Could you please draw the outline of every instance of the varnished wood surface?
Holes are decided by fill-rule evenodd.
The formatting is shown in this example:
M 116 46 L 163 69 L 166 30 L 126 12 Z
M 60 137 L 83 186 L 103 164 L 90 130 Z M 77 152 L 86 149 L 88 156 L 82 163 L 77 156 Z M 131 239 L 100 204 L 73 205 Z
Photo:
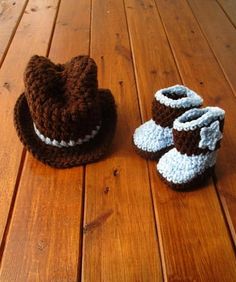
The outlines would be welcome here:
M 0 157 L 0 231 L 1 247 L 5 243 L 4 230 L 6 231 L 7 223 L 10 219 L 14 204 L 15 196 L 17 192 L 24 160 L 25 153 L 23 152 L 23 148 L 16 134 L 13 124 L 13 108 L 17 98 L 24 91 L 23 82 L 23 72 L 30 56 L 34 54 L 46 54 L 51 35 L 58 2 L 57 0 L 44 1 L 38 0 L 31 0 L 28 4 L 11 44 L 0 70 L 0 114 L 1 118 L 0 127 L 1 136 Z
M 0 145 L 0 282 L 51 281 L 167 281 L 236 281 L 235 235 L 236 221 L 236 157 L 235 153 L 236 119 L 235 85 L 236 77 L 235 66 L 236 40 L 234 0 L 187 0 L 30 0 L 0 1 Z M 28 59 L 34 54 L 49 56 L 53 61 L 62 63 L 79 54 L 89 54 L 97 61 L 99 86 L 111 89 L 116 100 L 118 115 L 118 127 L 110 154 L 107 158 L 95 164 L 64 170 L 53 169 L 40 163 L 24 150 L 15 133 L 12 116 L 15 101 L 23 90 L 23 72 Z M 199 189 L 191 192 L 173 192 L 156 176 L 156 162 L 146 162 L 134 153 L 131 143 L 132 133 L 137 126 L 151 117 L 151 103 L 155 90 L 182 82 L 203 96 L 205 105 L 216 105 L 226 109 L 226 119 L 224 139 L 217 164 L 216 176 Z
M 18 25 L 25 10 L 28 0 L 23 0 L 17 1 L 11 0 L 13 1 L 0 1 L 0 65 L 2 64 L 4 57 L 7 52 L 9 45 L 10 47 L 11 40 L 14 36 L 15 31 L 18 26 Z

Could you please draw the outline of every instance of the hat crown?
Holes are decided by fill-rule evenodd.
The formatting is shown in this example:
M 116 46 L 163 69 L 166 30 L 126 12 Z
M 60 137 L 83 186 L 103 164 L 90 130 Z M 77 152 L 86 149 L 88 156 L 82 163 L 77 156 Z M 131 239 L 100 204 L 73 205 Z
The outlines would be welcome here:
M 100 122 L 100 103 L 98 94 L 97 67 L 95 61 L 87 56 L 77 56 L 65 64 L 54 64 L 47 58 L 40 56 L 33 56 L 30 60 L 27 66 L 24 74 L 24 78 L 26 93 L 25 93 L 33 121 L 42 134 L 53 139 L 62 140 L 73 140 L 84 136 L 93 130 Z
M 68 94 L 68 99 L 84 99 L 89 97 L 93 98 L 97 93 L 98 86 L 97 77 L 97 67 L 93 59 L 92 59 L 87 56 L 80 56 L 73 58 L 70 62 L 65 65 L 65 69 L 63 73 L 63 77 L 65 80 L 65 94 Z
M 32 95 L 37 94 L 32 91 L 32 84 L 39 89 L 42 89 L 41 97 L 43 96 L 46 98 L 55 98 L 56 100 L 65 98 L 69 100 L 79 99 L 83 99 L 89 96 L 95 96 L 97 92 L 98 85 L 97 78 L 97 68 L 96 64 L 93 59 L 92 59 L 87 56 L 78 56 L 74 58 L 69 62 L 63 65 L 61 64 L 55 64 L 51 62 L 48 58 L 41 56 L 34 55 L 30 60 L 26 68 L 24 75 L 24 79 L 26 90 L 26 92 L 31 92 Z

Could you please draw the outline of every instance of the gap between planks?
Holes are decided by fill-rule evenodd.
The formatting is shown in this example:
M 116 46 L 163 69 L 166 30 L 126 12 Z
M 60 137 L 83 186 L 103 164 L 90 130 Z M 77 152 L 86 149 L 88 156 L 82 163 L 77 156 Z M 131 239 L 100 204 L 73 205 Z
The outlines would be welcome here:
M 2 50 L 2 55 L 0 57 L 0 70 L 3 63 L 9 49 L 12 41 L 16 32 L 23 15 L 25 11 L 26 7 L 28 4 L 29 0 L 25 0 L 25 2 L 14 26 L 8 40 L 7 41 L 3 51 Z M 4 3 L 6 2 L 2 1 L 2 5 L 6 4 Z M 2 16 L 4 12 L 4 10 L 2 14 L 0 14 L 0 16 Z M 16 4 L 15 1 L 14 3 Z M 1 2 L 0 4 L 1 6 Z
M 218 202 L 219 204 L 219 200 L 216 193 L 217 193 L 216 186 L 215 188 L 213 184 L 212 187 L 212 193 L 207 195 L 209 196 L 213 196 L 214 200 L 213 203 L 217 205 Z M 182 73 L 180 71 L 180 66 L 179 68 L 178 62 L 175 56 L 175 54 L 173 57 L 173 61 L 174 61 L 177 68 L 177 70 L 181 77 Z M 139 4 L 142 5 L 143 5 L 143 9 L 148 9 L 148 5 L 151 1 L 141 1 L 143 2 Z M 219 205 L 219 209 L 216 209 L 217 212 L 219 212 L 219 214 L 222 214 L 221 208 Z M 170 49 L 173 55 L 174 53 L 175 53 L 173 48 L 170 48 Z M 225 235 L 227 234 L 223 232 L 225 237 L 225 239 L 227 239 L 229 234 L 228 233 L 226 237 Z M 161 16 L 160 19 L 161 17 L 162 29 L 164 25 Z M 169 42 L 169 36 L 168 38 L 166 30 L 164 30 L 168 40 Z M 226 223 L 223 221 L 225 220 L 219 222 L 223 225 L 222 226 Z M 132 7 L 126 7 L 128 8 L 132 9 L 131 10 L 135 8 L 131 6 L 133 5 L 129 5 Z M 160 241 L 162 239 L 160 235 L 158 236 Z M 153 48 L 154 46 L 155 48 L 155 41 L 151 43 L 154 44 Z M 165 267 L 165 263 L 162 263 L 163 267 Z M 224 230 L 228 232 L 228 229 L 227 228 Z M 141 55 L 145 57 L 145 53 Z M 148 26 L 146 26 L 147 31 L 148 30 Z M 127 1 L 129 3 L 133 1 Z M 184 80 L 182 76 L 182 81 Z M 145 6 L 147 3 L 147 7 Z M 150 14 L 150 18 L 152 17 Z M 170 46 L 171 46 L 170 42 L 169 45 Z M 139 45 L 139 49 L 141 48 Z M 153 187 L 153 191 L 155 190 Z M 162 192 L 164 193 L 164 189 Z M 218 261 L 219 263 L 219 259 L 218 257 Z M 150 8 L 152 5 L 149 6 Z M 146 40 L 149 42 L 151 41 Z M 146 72 L 148 70 L 147 68 Z M 143 21 L 145 20 L 144 18 Z M 136 74 L 137 76 L 137 71 Z M 140 100 L 140 95 L 139 98 Z M 146 103 L 141 103 L 144 104 Z M 158 216 L 157 219 L 158 221 Z M 160 227 L 160 222 L 159 225 Z M 230 241 L 230 236 L 229 239 Z M 216 220 L 215 222 L 217 222 Z M 157 6 L 156 7 L 157 9 Z M 160 16 L 160 13 L 159 14 Z
M 228 219 L 230 214 L 228 210 L 228 207 L 224 198 L 219 191 L 218 186 L 214 179 L 216 178 L 213 178 L 215 189 L 215 190 L 220 207 L 222 211 L 222 216 L 223 214 L 224 218 L 226 224 L 227 230 L 230 236 L 229 237 L 231 241 L 233 249 L 234 247 L 235 249 L 235 244 L 236 240 L 235 235 L 234 237 L 235 232 L 231 232 L 232 228 L 232 223 L 231 218 L 229 222 L 228 223 Z M 228 86 L 228 89 L 229 87 L 231 94 L 233 91 L 230 84 L 229 84 L 228 80 L 225 76 L 221 66 L 212 49 L 204 33 L 201 28 L 201 27 L 194 14 L 188 2 L 186 2 L 192 15 L 193 16 L 198 27 L 210 51 L 210 52 L 213 56 L 222 73 L 223 78 Z M 180 59 L 177 59 L 178 56 L 175 53 L 175 51 L 172 45 L 173 44 L 170 44 L 171 48 L 173 51 L 174 58 L 180 74 L 181 78 L 182 81 L 186 81 L 185 80 L 182 73 L 181 67 L 179 64 Z M 157 2 L 158 1 L 155 1 L 157 9 L 161 19 L 163 27 L 167 37 L 168 39 L 169 35 L 167 31 L 165 25 L 163 22 L 163 16 L 161 16 Z M 231 98 L 234 98 L 233 94 Z M 160 4 L 159 2 L 159 6 L 162 2 L 162 0 Z
M 18 160 L 17 162 L 8 158 L 7 162 L 8 166 L 2 163 L 2 169 L 4 166 L 8 168 L 10 162 L 15 168 L 15 175 L 9 174 L 9 172 L 1 171 L 2 175 L 2 181 L 3 185 L 0 187 L 3 193 L 2 195 L 2 199 L 6 198 L 4 202 L 5 202 L 5 206 L 2 212 L 3 216 L 2 217 L 1 228 L 0 232 L 1 242 L 5 243 L 6 238 L 11 218 L 13 212 L 15 200 L 17 195 L 18 187 L 20 182 L 20 178 L 23 169 L 25 156 L 25 152 L 22 146 L 19 141 L 11 143 L 18 149 L 17 152 L 18 157 L 14 158 Z M 15 59 L 15 55 L 12 51 L 12 43 L 15 42 L 15 35 L 23 30 L 26 26 L 22 26 L 21 21 L 26 10 L 26 7 L 28 7 L 29 1 L 27 1 L 23 10 L 21 16 L 17 22 L 17 28 L 15 28 L 15 32 L 10 45 L 8 46 L 7 53 L 4 59 L 4 62 L 0 71 L 4 74 L 1 82 L 5 82 L 3 85 L 1 85 L 3 92 L 1 98 L 11 113 L 13 107 L 12 103 L 15 97 L 12 95 L 8 96 L 9 102 L 4 101 L 4 97 L 14 90 L 14 93 L 18 92 L 20 83 L 14 84 L 17 76 L 15 74 L 12 78 L 7 67 L 4 67 L 8 60 L 8 54 L 12 59 L 12 63 Z M 15 132 L 13 128 L 12 120 L 12 116 L 7 113 L 6 111 L 4 123 L 10 124 L 10 132 L 6 130 L 10 141 L 12 138 L 12 131 L 14 131 L 14 138 L 15 136 Z M 5 147 L 5 152 L 12 152 L 7 144 Z M 11 183 L 12 180 L 12 186 L 8 188 L 8 181 Z M 5 85 L 5 84 L 9 84 L 7 90 Z M 19 40 L 19 33 L 16 40 Z M 13 154 L 9 155 L 11 156 L 15 155 L 13 150 Z M 10 84 L 7 82 L 9 78 Z M 3 190 L 7 189 L 7 193 Z M 6 157 L 4 155 L 3 161 Z M 19 26 L 21 30 L 19 32 Z M 12 88 L 12 82 L 14 82 Z M 3 246 L 2 249 L 3 252 Z
M 22 151 L 21 158 L 17 175 L 16 179 L 15 186 L 13 193 L 9 211 L 5 229 L 3 235 L 2 241 L 0 243 L 0 269 L 5 246 L 6 240 L 9 230 L 9 226 L 10 226 L 15 203 L 17 196 L 18 189 L 20 184 L 20 179 L 22 175 L 23 170 L 27 152 L 25 148 L 22 148 Z M 24 8 L 23 8 L 20 16 L 18 19 L 12 35 L 7 46 L 5 54 L 0 62 L 0 70 L 2 65 L 9 49 L 12 41 L 16 32 L 26 8 L 28 4 L 29 0 L 25 2 Z M 55 14 L 54 21 L 50 37 L 46 54 L 46 56 L 48 56 L 54 32 L 59 9 L 61 0 L 58 0 L 58 2 L 57 9 Z
M 188 0 L 187 2 L 190 10 L 192 11 L 193 16 L 195 19 L 198 25 L 200 30 L 201 30 L 202 34 L 206 41 L 208 45 L 208 46 L 215 58 L 218 63 L 219 67 L 221 68 L 222 72 L 230 87 L 235 97 L 236 95 L 236 89 L 234 83 L 230 80 L 233 80 L 229 77 L 228 72 L 225 66 L 226 65 L 222 63 L 221 60 L 217 54 L 217 52 L 214 47 L 214 42 L 212 46 L 212 44 L 210 40 L 210 37 L 209 39 L 206 31 L 205 31 L 203 26 L 201 25 L 199 20 L 194 10 L 193 5 L 194 7 L 194 1 L 191 5 L 191 0 Z M 218 2 L 215 2 L 219 7 L 224 14 L 225 15 L 224 11 Z M 229 19 L 226 15 L 226 20 Z M 229 20 L 230 24 L 232 24 L 231 20 L 230 22 Z M 235 31 L 235 37 L 236 35 L 236 29 Z M 211 3 L 210 1 L 209 3 Z
M 158 231 L 158 225 L 160 225 L 159 220 L 158 222 L 158 217 L 156 216 L 154 202 L 154 195 L 152 189 L 151 177 L 150 170 L 150 161 L 146 160 L 147 165 L 148 169 L 148 178 L 150 190 L 152 207 L 153 212 L 155 220 L 154 219 L 155 225 L 156 235 L 158 239 L 158 246 L 160 254 L 161 266 L 161 270 L 162 276 L 164 281 L 167 281 L 167 275 L 165 262 L 164 255 L 162 239 Z M 138 87 L 138 76 L 136 68 L 135 58 L 134 54 L 133 45 L 131 41 L 131 34 L 130 27 L 128 23 L 128 20 L 126 0 L 123 0 L 123 5 L 126 22 L 126 26 L 128 35 L 129 42 L 131 53 L 132 61 L 132 65 L 134 74 L 134 78 L 136 87 L 138 106 L 140 117 L 141 124 L 145 122 L 144 114 L 143 116 L 142 112 L 140 94 L 141 94 Z
M 83 273 L 83 252 L 84 240 L 84 236 L 85 216 L 85 199 L 86 179 L 86 165 L 84 165 L 83 168 L 83 174 L 82 193 L 82 197 L 81 216 L 81 221 L 80 232 L 81 240 L 78 252 L 79 255 L 78 262 L 77 281 L 81 281 Z M 88 0 L 90 1 L 90 5 L 89 24 L 89 34 L 88 53 L 89 57 L 91 53 L 91 41 L 92 33 L 91 29 L 92 23 L 92 14 L 93 4 L 93 0 Z
M 147 277 L 148 273 L 156 280 L 160 277 L 158 258 L 158 243 L 154 237 L 157 236 L 155 228 L 155 223 L 152 204 L 151 202 L 145 203 L 138 191 L 136 186 L 138 181 L 133 176 L 131 157 L 133 160 L 133 166 L 145 176 L 139 187 L 143 187 L 143 197 L 151 201 L 150 187 L 148 177 L 148 171 L 145 163 L 131 151 L 130 144 L 126 146 L 127 138 L 123 137 L 117 145 L 117 139 L 115 148 L 119 147 L 119 153 L 113 152 L 112 159 L 108 157 L 102 164 L 97 163 L 89 166 L 86 175 L 87 180 L 86 201 L 86 221 L 91 222 L 101 218 L 95 216 L 101 214 L 107 216 L 106 211 L 114 210 L 115 214 L 109 217 L 109 224 L 104 224 L 93 232 L 86 234 L 84 246 L 86 250 L 84 253 L 83 274 L 82 278 L 89 281 L 93 281 L 93 277 L 100 275 L 101 279 L 124 279 L 125 275 L 127 280 L 132 277 L 134 279 L 139 275 L 142 277 Z M 133 95 L 136 89 L 135 81 L 133 79 L 133 69 L 132 60 L 129 55 L 130 49 L 125 18 L 124 8 L 119 1 L 105 1 L 99 6 L 99 1 L 94 1 L 93 17 L 92 24 L 92 57 L 94 57 L 100 67 L 101 83 L 107 86 L 112 86 L 113 93 L 117 93 L 116 100 L 119 108 L 123 109 L 119 116 L 120 121 L 116 135 L 122 132 L 130 137 L 135 123 L 140 123 L 140 114 L 137 101 L 137 94 Z M 132 101 L 130 112 L 132 117 L 126 125 L 123 119 L 128 118 L 124 109 L 127 108 L 127 104 Z M 107 182 L 111 188 L 108 196 L 102 198 L 102 188 Z M 120 173 L 117 177 L 112 176 L 112 166 L 114 169 L 119 166 Z M 105 179 L 98 179 L 96 185 L 92 182 L 102 171 Z M 139 250 L 134 258 L 134 247 L 137 242 L 137 238 L 139 238 Z M 146 224 L 142 214 L 137 218 L 141 208 L 145 205 L 143 213 L 147 215 Z M 102 76 L 103 71 L 102 63 L 104 60 L 107 67 L 106 74 Z M 133 240 L 127 246 L 128 235 L 133 234 Z M 144 244 L 144 235 L 149 233 L 150 239 Z M 98 34 L 100 29 L 102 30 L 100 38 L 101 45 L 98 44 Z M 109 69 L 113 74 L 111 83 L 109 77 Z M 116 72 L 113 71 L 115 63 L 118 67 Z M 144 248 L 146 243 L 146 248 L 150 249 L 148 254 Z M 148 264 L 146 259 L 150 257 L 150 251 L 152 254 Z M 114 248 L 118 248 L 119 252 L 114 253 Z M 128 181 L 129 177 L 133 180 L 132 184 Z M 140 259 L 141 249 L 144 257 Z M 115 244 L 110 250 L 113 239 Z M 109 263 L 109 259 L 117 263 Z M 107 33 L 110 38 L 106 38 L 105 33 Z M 120 99 L 125 104 L 119 104 Z M 92 190 L 91 185 L 97 189 Z M 125 201 L 121 199 L 126 195 Z M 119 227 L 114 229 L 114 224 Z M 119 130 L 122 123 L 122 131 Z M 137 202 L 132 206 L 136 198 Z M 94 201 L 95 207 L 91 207 Z M 119 272 L 120 266 L 123 271 Z M 114 27 L 109 30 L 109 26 Z M 134 227 L 134 222 L 138 223 Z M 140 171 L 141 167 L 144 172 Z M 104 44 L 105 41 L 109 45 Z M 97 261 L 97 269 L 95 267 Z M 139 174 L 138 179 L 141 179 Z
M 17 194 L 18 188 L 20 184 L 20 179 L 22 174 L 25 158 L 26 154 L 26 150 L 24 148 L 22 151 L 21 159 L 19 167 L 18 172 L 16 179 L 15 186 L 13 193 L 11 202 L 8 215 L 6 224 L 5 229 L 3 234 L 2 239 L 0 243 L 0 269 L 5 246 L 7 237 L 8 234 L 11 221 L 14 208 L 14 206 Z
M 218 198 L 219 204 L 222 210 L 222 214 L 223 214 L 228 231 L 232 244 L 233 248 L 236 248 L 236 235 L 231 218 L 230 214 L 227 207 L 227 203 L 224 198 L 220 193 L 217 184 L 217 178 L 215 174 L 215 172 L 213 176 L 213 181 L 215 186 L 216 192 Z M 231 90 L 235 98 L 236 94 L 236 93 L 234 88 L 229 77 L 216 53 L 213 46 L 211 45 L 210 40 L 207 35 L 200 23 L 198 18 L 194 11 L 193 7 L 191 6 L 194 4 L 189 4 L 191 0 L 187 0 L 188 5 L 191 12 L 198 26 L 201 33 L 213 55 L 215 57 L 215 61 L 217 62 L 219 67 L 222 71 L 222 73 L 226 81 L 226 82 Z M 224 13 L 225 14 L 227 19 L 229 19 L 222 8 L 219 2 L 217 0 L 216 3 Z M 235 30 L 235 34 L 236 36 L 236 32 Z M 229 22 L 232 23 L 232 21 Z
M 227 0 L 216 0 L 216 1 L 222 9 L 226 16 L 234 27 L 235 29 L 236 27 L 236 11 L 235 13 L 236 7 L 236 2 L 233 0 L 229 0 L 227 5 Z M 233 7 L 230 6 L 232 5 Z

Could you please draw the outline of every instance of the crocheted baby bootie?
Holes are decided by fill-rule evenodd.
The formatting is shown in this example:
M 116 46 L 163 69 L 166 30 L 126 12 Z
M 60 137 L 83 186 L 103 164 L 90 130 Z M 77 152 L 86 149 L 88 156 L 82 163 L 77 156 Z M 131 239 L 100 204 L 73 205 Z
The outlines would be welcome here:
M 186 189 L 194 187 L 198 185 L 208 176 L 212 173 L 216 162 L 217 152 L 220 146 L 220 142 L 222 138 L 224 119 L 225 111 L 217 107 L 207 107 L 203 109 L 192 109 L 186 112 L 174 121 L 173 128 L 174 148 L 161 157 L 157 166 L 157 169 L 161 177 L 172 187 L 176 189 Z
M 160 90 L 156 92 L 152 105 L 152 119 L 151 119 L 140 126 L 135 130 L 133 137 L 133 142 L 136 152 L 143 157 L 148 159 L 157 160 L 168 150 L 170 149 L 173 144 L 173 138 L 172 131 L 173 123 L 175 119 L 186 111 L 192 108 L 196 107 L 200 107 L 203 101 L 202 98 L 193 91 L 186 87 L 181 85 L 176 85 L 171 87 Z

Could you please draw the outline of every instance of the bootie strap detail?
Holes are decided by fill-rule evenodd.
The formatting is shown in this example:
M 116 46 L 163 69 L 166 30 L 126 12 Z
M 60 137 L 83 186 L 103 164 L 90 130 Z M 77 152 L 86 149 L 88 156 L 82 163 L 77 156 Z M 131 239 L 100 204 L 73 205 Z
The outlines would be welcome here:
M 173 126 L 173 131 L 174 147 L 161 157 L 157 166 L 157 170 L 163 180 L 169 185 L 175 189 L 187 189 L 197 185 L 197 186 L 213 172 L 216 161 L 218 149 L 219 148 L 223 133 L 224 117 L 225 111 L 217 107 L 208 107 L 203 109 L 190 109 L 175 120 Z
M 225 111 L 217 107 L 207 107 L 203 109 L 192 109 L 186 112 L 174 121 L 173 130 L 173 137 L 175 146 L 177 150 L 183 154 L 192 155 L 206 154 L 206 153 L 220 148 L 220 140 L 222 139 L 222 135 L 224 123 L 224 117 Z

